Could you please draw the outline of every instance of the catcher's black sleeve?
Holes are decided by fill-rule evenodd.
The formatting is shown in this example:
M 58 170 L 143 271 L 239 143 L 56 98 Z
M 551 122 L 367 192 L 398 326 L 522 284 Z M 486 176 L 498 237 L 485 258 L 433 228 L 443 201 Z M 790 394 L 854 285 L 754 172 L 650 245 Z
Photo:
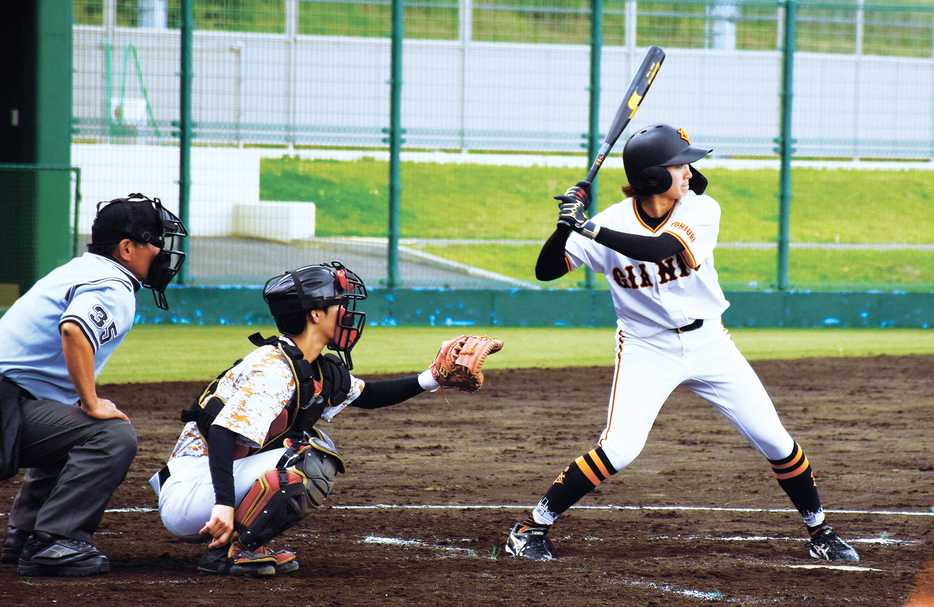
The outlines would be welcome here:
M 595 239 L 596 242 L 633 259 L 658 263 L 681 252 L 684 248 L 681 242 L 671 234 L 665 233 L 657 237 L 636 235 L 612 230 L 602 226 Z
M 210 470 L 215 493 L 215 504 L 233 507 L 236 506 L 233 474 L 232 470 L 237 433 L 220 426 L 212 425 L 209 430 L 208 444 L 209 454 L 208 452 Z
M 424 391 L 420 384 L 417 375 L 409 377 L 371 381 L 366 382 L 360 396 L 350 403 L 351 406 L 367 409 L 376 409 L 401 403 Z
M 570 233 L 570 228 L 560 225 L 544 244 L 538 258 L 535 270 L 537 280 L 546 281 L 554 280 L 566 274 L 569 270 L 565 255 L 565 246 Z

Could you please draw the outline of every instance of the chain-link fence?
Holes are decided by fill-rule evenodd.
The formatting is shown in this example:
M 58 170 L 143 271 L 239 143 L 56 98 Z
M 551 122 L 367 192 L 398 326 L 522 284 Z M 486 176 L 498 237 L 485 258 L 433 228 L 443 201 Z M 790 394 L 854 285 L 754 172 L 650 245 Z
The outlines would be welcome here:
M 776 143 L 781 119 L 785 3 L 753 0 L 642 2 L 571 0 L 405 0 L 401 89 L 403 144 L 400 261 L 401 286 L 540 288 L 532 270 L 540 244 L 553 229 L 553 196 L 584 175 L 587 163 L 585 145 L 589 124 L 591 10 L 601 7 L 600 126 L 607 126 L 647 45 L 663 46 L 667 59 L 632 128 L 661 121 L 680 125 L 715 152 L 704 164 L 724 211 L 717 260 L 726 288 L 763 289 L 775 282 L 778 190 Z M 193 72 L 189 281 L 198 284 L 259 284 L 290 266 L 338 258 L 374 285 L 387 278 L 387 200 L 392 8 L 391 0 L 194 0 Z M 790 278 L 794 286 L 818 289 L 929 289 L 934 283 L 934 240 L 924 218 L 934 142 L 934 6 L 914 3 L 798 2 L 796 12 L 792 130 L 796 161 L 843 162 L 835 171 L 796 172 L 792 208 Z M 87 239 L 95 202 L 138 191 L 178 206 L 181 0 L 75 0 L 73 164 L 83 171 L 85 199 L 76 228 Z M 617 154 L 602 172 L 601 209 L 615 201 L 624 178 Z M 878 173 L 854 170 L 881 161 L 884 168 L 912 169 Z M 582 277 L 573 275 L 557 286 L 575 286 Z
M 56 250 L 67 251 L 72 257 L 80 254 L 76 220 L 81 201 L 81 172 L 79 168 L 68 166 L 0 163 L 0 197 L 4 210 L 3 226 L 6 237 L 0 248 L 9 266 L 8 283 L 0 282 L 0 309 L 10 305 L 21 295 L 20 284 L 31 284 L 35 269 L 44 262 L 54 266 L 65 261 L 47 246 L 49 240 L 56 240 Z M 68 217 L 61 217 L 42 208 L 42 197 L 68 198 Z M 70 233 L 68 244 L 59 242 L 63 232 Z M 40 220 L 47 217 L 56 217 L 56 221 Z

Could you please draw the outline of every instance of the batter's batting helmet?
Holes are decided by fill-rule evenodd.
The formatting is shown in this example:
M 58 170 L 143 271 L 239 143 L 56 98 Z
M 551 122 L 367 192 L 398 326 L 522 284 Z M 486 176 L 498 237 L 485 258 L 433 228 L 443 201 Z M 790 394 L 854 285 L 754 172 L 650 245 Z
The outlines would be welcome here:
M 263 296 L 280 332 L 286 335 L 298 335 L 305 330 L 305 315 L 311 310 L 322 310 L 334 305 L 340 305 L 337 327 L 333 341 L 328 345 L 329 349 L 336 351 L 349 369 L 353 369 L 350 353 L 362 333 L 366 317 L 366 313 L 356 311 L 356 302 L 367 298 L 366 287 L 361 279 L 337 261 L 330 263 L 306 266 L 289 271 L 268 281 L 264 287 Z
M 186 253 L 175 249 L 176 238 L 188 237 L 187 229 L 178 217 L 163 207 L 159 198 L 151 199 L 139 193 L 134 193 L 125 198 L 99 202 L 95 219 L 92 226 L 92 238 L 89 247 L 112 246 L 127 238 L 159 247 L 160 251 L 152 263 L 143 285 L 153 291 L 157 308 L 168 309 L 164 293 L 169 283 L 178 273 L 186 257 Z
M 665 167 L 691 163 L 702 158 L 712 151 L 691 146 L 689 137 L 685 131 L 665 124 L 657 124 L 645 128 L 635 133 L 627 142 L 623 151 L 624 168 L 630 184 L 641 193 L 648 195 L 663 193 L 671 187 L 671 175 Z M 692 174 L 689 184 L 691 190 L 698 194 L 702 194 L 706 188 L 707 179 L 692 166 L 691 170 Z

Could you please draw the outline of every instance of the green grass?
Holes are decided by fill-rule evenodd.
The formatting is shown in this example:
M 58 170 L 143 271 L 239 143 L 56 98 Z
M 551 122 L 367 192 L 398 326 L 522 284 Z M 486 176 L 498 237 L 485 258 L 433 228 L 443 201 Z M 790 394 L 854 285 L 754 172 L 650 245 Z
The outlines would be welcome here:
M 556 204 L 552 197 L 580 179 L 580 169 L 445 164 L 404 162 L 401 168 L 402 187 L 400 217 L 401 238 L 437 239 L 464 238 L 478 240 L 482 245 L 407 244 L 451 261 L 474 266 L 534 283 L 534 266 L 540 245 L 553 230 Z M 791 241 L 795 243 L 890 244 L 934 244 L 934 216 L 931 212 L 934 171 L 872 171 L 796 168 L 792 170 Z M 264 200 L 315 201 L 317 236 L 385 236 L 388 222 L 388 163 L 370 158 L 349 162 L 286 157 L 262 160 L 261 195 Z M 877 251 L 865 250 L 792 250 L 789 261 L 789 280 L 806 289 L 868 289 L 929 290 L 934 281 L 934 251 Z M 720 242 L 773 243 L 778 231 L 778 173 L 774 170 L 711 169 L 704 170 L 711 183 L 707 192 L 722 204 Z M 776 251 L 720 248 L 715 252 L 721 282 L 730 288 L 769 288 L 775 281 L 777 269 Z M 622 198 L 618 186 L 626 180 L 623 169 L 608 167 L 601 171 L 598 208 L 606 208 Z M 548 285 L 557 288 L 577 286 L 585 279 L 580 271 Z M 537 244 L 521 245 L 490 241 L 527 240 Z
M 566 168 L 496 166 L 403 162 L 401 166 L 401 234 L 402 238 L 546 239 L 553 229 L 557 203 L 552 199 L 582 177 L 580 169 Z M 791 241 L 813 243 L 934 244 L 934 214 L 929 212 L 934 198 L 934 171 L 875 171 L 796 168 L 792 170 Z M 350 162 L 285 157 L 262 160 L 260 187 L 262 200 L 316 202 L 317 236 L 385 236 L 388 216 L 388 162 L 367 158 Z M 778 171 L 769 169 L 735 170 L 713 168 L 703 170 L 710 181 L 707 193 L 720 202 L 723 212 L 719 242 L 774 242 L 777 234 L 778 208 Z M 625 176 L 623 169 L 607 167 L 600 172 L 598 208 L 605 208 L 619 201 Z
M 789 279 L 793 288 L 800 290 L 878 290 L 931 291 L 934 287 L 934 251 L 888 251 L 883 254 L 869 250 L 842 251 L 822 250 L 798 250 L 791 253 L 789 265 Z M 549 283 L 540 283 L 535 279 L 534 268 L 540 245 L 506 245 L 493 243 L 484 245 L 406 246 L 456 262 L 491 269 L 512 278 L 552 288 L 574 288 L 583 286 L 585 280 L 584 269 L 579 269 Z M 726 290 L 760 290 L 772 288 L 777 270 L 777 250 L 737 249 L 720 248 L 715 251 L 716 266 L 722 288 Z M 606 282 L 599 276 L 595 288 L 607 288 Z
M 276 332 L 273 326 L 242 327 L 232 326 L 140 325 L 134 328 L 113 356 L 99 378 L 100 384 L 175 381 L 208 381 L 254 348 L 246 337 L 257 330 L 268 336 Z M 864 356 L 934 354 L 934 341 L 927 330 L 891 329 L 743 329 L 732 331 L 734 341 L 750 360 Z M 505 340 L 505 349 L 487 359 L 485 369 L 526 368 L 553 368 L 613 365 L 614 333 L 613 328 L 522 328 L 472 327 L 471 332 L 491 335 Z M 353 353 L 354 373 L 364 378 L 376 374 L 398 374 L 419 372 L 427 368 L 442 342 L 458 334 L 458 329 L 447 327 L 367 327 Z M 190 403 L 178 403 L 183 408 Z

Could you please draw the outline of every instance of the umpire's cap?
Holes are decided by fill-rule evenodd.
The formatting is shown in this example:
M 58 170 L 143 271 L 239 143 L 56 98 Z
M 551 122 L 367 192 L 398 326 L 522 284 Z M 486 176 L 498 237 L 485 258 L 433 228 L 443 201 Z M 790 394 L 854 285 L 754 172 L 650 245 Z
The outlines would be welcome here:
M 635 133 L 627 142 L 623 151 L 624 168 L 630 184 L 641 193 L 648 195 L 663 193 L 671 187 L 671 176 L 665 167 L 691 163 L 701 159 L 713 150 L 691 146 L 690 140 L 684 129 L 678 129 L 666 124 L 657 124 L 646 127 Z M 696 194 L 702 194 L 706 188 L 707 179 L 692 166 L 691 170 L 693 175 L 690 181 L 690 187 Z
M 152 199 L 135 192 L 127 197 L 98 202 L 96 215 L 92 227 L 92 244 L 115 244 L 126 238 L 149 243 L 164 249 L 166 237 L 176 236 L 187 237 L 187 230 L 179 218 L 164 208 L 158 198 Z

